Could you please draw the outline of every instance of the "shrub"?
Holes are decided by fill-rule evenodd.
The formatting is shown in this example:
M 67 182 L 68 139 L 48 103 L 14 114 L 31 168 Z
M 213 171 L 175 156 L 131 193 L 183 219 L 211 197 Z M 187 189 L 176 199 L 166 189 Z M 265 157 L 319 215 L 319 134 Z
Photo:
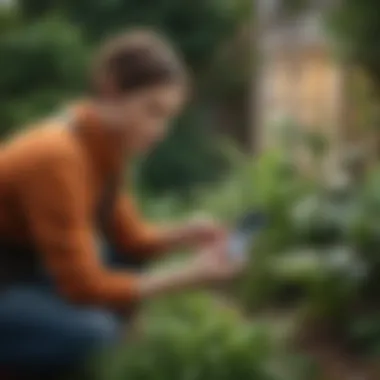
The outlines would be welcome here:
M 280 323 L 264 322 L 250 322 L 245 320 L 233 309 L 229 309 L 219 304 L 214 297 L 203 294 L 192 295 L 158 303 L 145 312 L 147 316 L 144 322 L 145 330 L 137 340 L 130 343 L 115 356 L 111 355 L 107 359 L 107 364 L 98 375 L 99 379 L 115 380 L 120 379 L 155 379 L 176 380 L 189 379 L 226 380 L 230 379 L 283 380 L 312 379 L 314 370 L 306 359 L 286 349 L 284 335 Z
M 255 242 L 251 257 L 250 270 L 235 294 L 248 309 L 287 307 L 303 310 L 308 314 L 334 324 L 345 340 L 350 340 L 355 347 L 355 336 L 362 342 L 367 342 L 368 330 L 377 324 L 372 322 L 366 325 L 366 334 L 356 332 L 365 330 L 356 328 L 358 318 L 362 319 L 368 309 L 379 309 L 378 297 L 380 272 L 379 258 L 380 240 L 380 223 L 379 167 L 363 173 L 352 172 L 353 165 L 345 160 L 332 176 L 323 171 L 323 160 L 328 151 L 318 136 L 302 140 L 307 144 L 314 165 L 309 173 L 299 170 L 288 150 L 280 149 L 267 153 L 253 161 L 240 165 L 233 178 L 229 180 L 219 192 L 214 191 L 204 203 L 212 212 L 228 221 L 233 220 L 238 214 L 251 207 L 257 207 L 265 211 L 270 217 L 270 226 Z M 375 326 L 372 335 L 377 336 Z

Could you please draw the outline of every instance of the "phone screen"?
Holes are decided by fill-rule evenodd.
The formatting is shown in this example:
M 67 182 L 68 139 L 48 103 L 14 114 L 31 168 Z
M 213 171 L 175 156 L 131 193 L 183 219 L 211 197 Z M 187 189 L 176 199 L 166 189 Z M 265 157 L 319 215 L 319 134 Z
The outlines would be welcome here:
M 266 227 L 267 223 L 266 217 L 263 213 L 256 211 L 252 211 L 245 214 L 239 218 L 233 230 L 230 235 L 229 240 L 229 244 L 228 253 L 232 259 L 244 262 L 248 260 L 248 254 L 252 244 L 255 237 L 259 233 Z

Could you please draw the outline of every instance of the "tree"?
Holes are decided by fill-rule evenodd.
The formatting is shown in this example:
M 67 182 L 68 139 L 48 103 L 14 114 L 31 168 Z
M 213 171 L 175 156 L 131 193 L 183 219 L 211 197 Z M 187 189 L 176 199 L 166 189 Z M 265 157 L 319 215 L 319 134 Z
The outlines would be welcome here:
M 235 4 L 247 3 L 247 1 L 217 0 L 204 1 L 200 0 L 185 0 L 181 1 L 165 0 L 99 0 L 95 2 L 91 0 L 71 0 L 59 1 L 21 0 L 22 9 L 28 19 L 38 19 L 43 15 L 53 12 L 64 14 L 67 19 L 81 29 L 86 38 L 92 42 L 97 42 L 105 37 L 116 33 L 129 27 L 140 26 L 145 26 L 159 29 L 168 35 L 181 49 L 190 65 L 195 70 L 209 62 L 212 55 L 218 48 L 234 31 L 241 20 L 240 7 Z
M 0 119 L 2 128 L 1 133 L 6 133 L 14 128 L 52 111 L 57 105 L 76 94 L 82 87 L 86 53 L 86 48 L 77 29 L 63 20 L 55 19 L 48 19 L 26 25 L 3 35 L 0 41 L 0 93 Z
M 380 46 L 378 40 L 380 33 L 380 14 L 377 12 L 378 4 L 377 0 L 342 0 L 339 7 L 336 8 L 329 17 L 329 24 L 337 43 L 337 47 L 345 59 L 358 64 L 365 69 L 374 81 L 379 90 L 380 88 Z

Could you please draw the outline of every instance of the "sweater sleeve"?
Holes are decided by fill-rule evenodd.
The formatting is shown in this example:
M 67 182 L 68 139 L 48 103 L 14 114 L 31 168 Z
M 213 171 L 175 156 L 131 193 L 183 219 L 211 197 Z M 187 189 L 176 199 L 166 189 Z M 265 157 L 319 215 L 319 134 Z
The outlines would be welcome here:
M 56 283 L 61 292 L 69 299 L 76 302 L 96 304 L 103 304 L 116 307 L 125 306 L 136 301 L 138 294 L 135 275 L 125 272 L 109 271 L 99 260 L 93 234 L 85 172 L 79 167 L 78 160 L 64 159 L 50 159 L 49 163 L 36 168 L 27 175 L 22 187 L 21 198 L 24 208 L 31 235 L 48 272 Z
M 137 208 L 132 195 L 120 195 L 116 203 L 112 219 L 111 232 L 116 243 L 120 250 L 140 256 L 140 258 L 150 258 L 159 254 L 167 250 L 168 248 L 167 234 L 157 226 L 152 225 L 143 219 Z

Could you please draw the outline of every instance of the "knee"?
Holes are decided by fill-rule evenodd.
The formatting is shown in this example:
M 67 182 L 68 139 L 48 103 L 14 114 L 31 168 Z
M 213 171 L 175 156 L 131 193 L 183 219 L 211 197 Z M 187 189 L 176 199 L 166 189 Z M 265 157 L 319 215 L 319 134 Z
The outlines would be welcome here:
M 120 334 L 120 324 L 115 317 L 109 314 L 105 313 L 95 313 L 88 317 L 81 327 L 80 336 L 80 344 L 83 348 L 92 349 L 97 349 L 114 344 L 118 341 Z
M 54 341 L 54 345 L 48 355 L 50 358 L 50 367 L 61 367 L 65 365 L 69 368 L 80 365 L 93 354 L 100 352 L 105 348 L 112 346 L 118 342 L 120 334 L 120 324 L 115 317 L 111 314 L 100 312 L 91 312 L 81 316 L 67 331 L 61 331 L 61 340 Z M 46 360 L 44 365 L 46 368 Z

